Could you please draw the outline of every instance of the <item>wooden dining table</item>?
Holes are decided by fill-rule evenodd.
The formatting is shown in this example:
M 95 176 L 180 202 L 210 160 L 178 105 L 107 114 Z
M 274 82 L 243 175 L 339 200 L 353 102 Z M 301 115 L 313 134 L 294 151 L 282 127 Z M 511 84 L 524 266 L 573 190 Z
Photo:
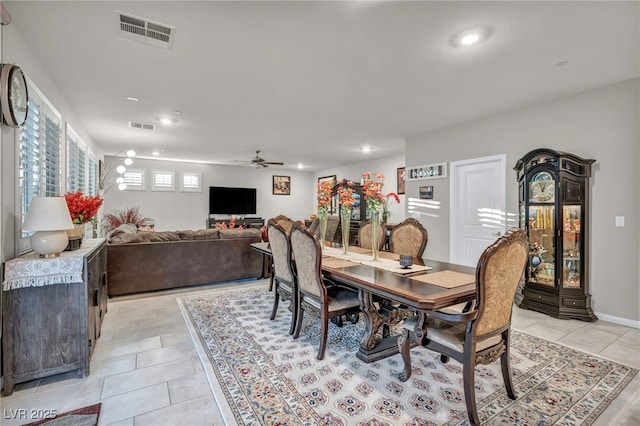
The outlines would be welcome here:
M 475 268 L 440 261 L 418 258 L 414 258 L 414 265 L 406 269 L 394 264 L 400 255 L 381 251 L 379 261 L 366 260 L 372 252 L 358 247 L 349 247 L 346 255 L 342 254 L 342 249 L 325 248 L 323 253 L 322 270 L 324 277 L 332 281 L 357 289 L 365 324 L 365 329 L 361 338 L 357 357 L 366 362 L 372 362 L 398 353 L 397 336 L 389 332 L 404 319 L 412 315 L 427 314 L 431 311 L 449 307 L 475 299 L 476 292 L 475 279 Z M 253 248 L 269 256 L 271 252 L 267 242 L 251 244 Z

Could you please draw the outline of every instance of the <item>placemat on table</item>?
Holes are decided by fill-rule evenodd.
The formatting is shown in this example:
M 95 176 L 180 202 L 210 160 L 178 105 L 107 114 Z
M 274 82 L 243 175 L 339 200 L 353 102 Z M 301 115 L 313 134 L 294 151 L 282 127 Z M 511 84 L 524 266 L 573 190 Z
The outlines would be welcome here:
M 411 277 L 415 280 L 445 288 L 453 288 L 474 283 L 475 281 L 475 276 L 473 275 L 463 273 L 447 270 L 443 271 L 437 272 Z
M 352 266 L 359 264 L 345 259 L 341 259 L 333 257 L 328 257 L 328 256 L 322 258 L 322 265 L 326 267 L 333 268 L 340 268 Z

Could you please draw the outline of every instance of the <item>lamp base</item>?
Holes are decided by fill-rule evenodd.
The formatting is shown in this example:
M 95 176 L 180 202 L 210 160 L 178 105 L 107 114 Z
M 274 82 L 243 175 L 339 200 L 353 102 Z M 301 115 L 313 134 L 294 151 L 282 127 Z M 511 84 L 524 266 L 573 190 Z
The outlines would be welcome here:
M 57 257 L 67 247 L 69 239 L 64 229 L 59 231 L 38 231 L 31 236 L 31 247 L 35 253 L 36 253 L 41 257 L 46 258 Z

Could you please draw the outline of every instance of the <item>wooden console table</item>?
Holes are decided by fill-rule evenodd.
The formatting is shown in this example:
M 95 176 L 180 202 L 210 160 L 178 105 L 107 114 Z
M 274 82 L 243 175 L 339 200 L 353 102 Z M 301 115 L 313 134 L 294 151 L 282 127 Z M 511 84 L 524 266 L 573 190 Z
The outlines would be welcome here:
M 106 239 L 84 239 L 81 249 L 63 252 L 58 258 L 42 259 L 32 252 L 6 262 L 2 296 L 4 395 L 12 395 L 15 384 L 75 370 L 83 377 L 89 375 L 89 360 L 100 334 L 101 324 L 107 309 Z
M 245 218 L 243 219 L 236 219 L 235 224 L 237 226 L 243 225 L 247 228 L 254 228 L 259 229 L 263 227 L 265 222 L 263 218 Z M 207 229 L 215 228 L 215 224 L 221 222 L 225 223 L 225 224 L 229 225 L 232 219 L 223 219 L 207 218 Z

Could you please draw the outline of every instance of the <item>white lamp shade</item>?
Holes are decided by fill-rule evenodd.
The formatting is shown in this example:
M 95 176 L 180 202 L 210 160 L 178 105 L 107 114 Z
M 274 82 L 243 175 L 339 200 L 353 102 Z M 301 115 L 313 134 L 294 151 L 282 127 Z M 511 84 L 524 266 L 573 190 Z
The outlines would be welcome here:
M 51 231 L 72 229 L 74 227 L 65 198 L 63 197 L 34 197 L 31 202 L 26 218 L 22 226 L 22 231 Z

